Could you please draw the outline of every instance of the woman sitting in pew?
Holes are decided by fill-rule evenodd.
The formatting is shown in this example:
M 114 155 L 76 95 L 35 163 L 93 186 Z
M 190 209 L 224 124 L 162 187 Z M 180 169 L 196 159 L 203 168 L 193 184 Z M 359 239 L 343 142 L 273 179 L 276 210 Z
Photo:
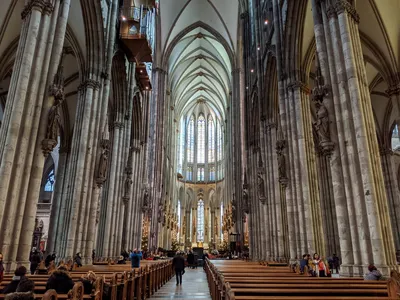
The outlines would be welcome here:
M 59 294 L 66 294 L 73 288 L 74 284 L 74 283 L 68 272 L 66 267 L 64 266 L 60 266 L 57 270 L 52 273 L 47 282 L 46 286 L 46 290 L 53 289 Z
M 383 277 L 380 271 L 378 271 L 376 267 L 373 265 L 369 265 L 368 268 L 369 272 L 365 277 L 364 279 L 367 280 L 381 280 Z
M 27 272 L 27 270 L 24 266 L 20 266 L 15 270 L 14 275 L 11 282 L 5 287 L 4 288 L 0 293 L 3 294 L 13 293 L 16 292 L 18 286 L 22 279 L 23 280 L 24 279 Z

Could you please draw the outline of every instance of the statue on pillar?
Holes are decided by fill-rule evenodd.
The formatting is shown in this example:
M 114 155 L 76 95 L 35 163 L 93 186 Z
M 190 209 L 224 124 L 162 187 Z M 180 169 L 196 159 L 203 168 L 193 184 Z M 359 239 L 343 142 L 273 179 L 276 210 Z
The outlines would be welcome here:
M 250 208 L 249 201 L 249 197 L 248 193 L 247 184 L 243 184 L 243 210 L 245 213 L 249 213 L 249 206 Z
M 147 184 L 145 184 L 144 189 L 143 197 L 142 212 L 144 213 L 149 210 L 149 188 Z
M 125 180 L 125 185 L 124 198 L 128 199 L 129 200 L 130 198 L 131 186 L 133 183 L 133 181 L 129 175 L 127 173 L 127 176 Z
M 97 176 L 96 181 L 99 187 L 106 181 L 107 171 L 108 167 L 109 151 L 109 140 L 104 140 L 104 138 L 101 142 L 101 154 L 99 160 L 97 172 Z
M 320 141 L 321 144 L 328 142 L 331 142 L 329 126 L 329 121 L 328 112 L 326 108 L 322 103 L 318 102 L 315 103 L 316 109 L 317 120 L 314 124 L 316 130 L 318 134 Z
M 263 180 L 262 175 L 259 171 L 257 178 L 258 194 L 259 199 L 263 205 L 264 204 L 265 204 L 266 199 L 265 195 L 264 178 Z
M 287 180 L 286 163 L 285 151 L 286 145 L 286 140 L 278 140 L 276 144 L 277 157 L 278 167 L 279 182 L 284 186 L 288 185 L 287 184 L 288 178 Z

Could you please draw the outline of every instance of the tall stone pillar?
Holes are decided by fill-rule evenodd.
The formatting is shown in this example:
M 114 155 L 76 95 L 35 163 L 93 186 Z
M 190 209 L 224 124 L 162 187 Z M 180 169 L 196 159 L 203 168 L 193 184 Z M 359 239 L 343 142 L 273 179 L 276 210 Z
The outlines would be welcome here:
M 393 235 L 396 250 L 400 250 L 400 194 L 397 180 L 397 176 L 395 168 L 395 163 L 393 159 L 393 151 L 384 147 L 381 147 L 380 151 L 382 167 L 383 175 L 384 177 L 387 196 L 389 209 L 391 220 Z
M 0 247 L 3 253 L 6 272 L 15 268 L 17 263 L 28 264 L 28 261 L 35 221 L 36 212 L 44 163 L 41 141 L 45 138 L 47 121 L 46 115 L 53 104 L 48 94 L 49 84 L 53 81 L 61 56 L 69 11 L 70 1 L 46 1 L 32 0 L 27 2 L 22 14 L 22 28 L 6 104 L 5 112 L 0 132 L 0 210 L 4 213 L 0 215 Z
M 326 2 L 312 0 L 313 8 L 314 27 L 318 57 L 322 74 L 327 84 L 331 86 L 331 96 L 323 103 L 330 114 L 329 118 L 337 126 L 330 126 L 337 130 L 337 146 L 340 154 L 335 157 L 336 161 L 331 160 L 333 186 L 342 186 L 344 189 L 336 189 L 335 200 L 339 231 L 343 275 L 360 275 L 364 273 L 368 264 L 373 263 L 387 275 L 390 269 L 395 267 L 395 252 L 392 231 L 387 229 L 391 227 L 390 217 L 381 166 L 369 91 L 366 84 L 367 80 L 358 27 L 359 17 L 351 3 L 345 0 L 337 0 Z M 341 169 L 338 161 L 344 164 Z

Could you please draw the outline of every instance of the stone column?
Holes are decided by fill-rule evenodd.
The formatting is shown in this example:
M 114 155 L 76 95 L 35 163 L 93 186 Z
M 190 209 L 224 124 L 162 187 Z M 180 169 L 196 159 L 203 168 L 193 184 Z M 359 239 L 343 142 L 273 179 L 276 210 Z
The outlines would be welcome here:
M 368 88 L 365 84 L 367 81 L 358 28 L 359 17 L 353 6 L 348 1 L 337 0 L 332 3 L 318 2 L 313 0 L 313 12 L 317 49 L 322 73 L 327 83 L 332 85 L 333 104 L 327 103 L 327 110 L 332 109 L 337 130 L 338 146 L 343 168 L 331 163 L 333 184 L 345 187 L 338 192 L 345 191 L 346 199 L 335 193 L 335 200 L 341 246 L 342 270 L 343 275 L 360 275 L 364 273 L 367 264 L 374 263 L 386 275 L 395 264 L 395 253 L 392 232 L 384 228 L 391 228 L 390 216 L 385 192 L 381 166 L 378 156 L 378 148 L 374 120 L 372 114 L 371 101 Z M 340 185 L 340 176 L 343 176 L 343 185 Z
M 58 224 L 58 220 L 61 216 L 60 217 L 60 213 L 62 205 L 61 200 L 62 202 L 62 192 L 64 188 L 65 181 L 67 170 L 66 170 L 68 159 L 68 148 L 60 148 L 59 153 L 59 163 L 57 171 L 55 184 L 53 198 L 51 208 L 50 220 L 47 247 L 47 252 L 49 253 L 55 251 L 57 245 L 57 240 L 54 238 L 56 235 Z
M 0 133 L 0 175 L 2 179 L 0 183 L 0 207 L 2 212 L 8 212 L 0 215 L 1 227 L 1 238 L 0 247 L 4 256 L 6 272 L 15 268 L 17 263 L 28 264 L 29 255 L 39 194 L 44 162 L 44 158 L 42 153 L 41 142 L 45 135 L 47 119 L 46 115 L 52 104 L 48 95 L 48 84 L 52 82 L 60 61 L 69 11 L 70 1 L 48 1 L 30 0 L 26 5 L 22 13 L 22 28 L 10 85 Z
M 380 151 L 382 166 L 383 175 L 384 177 L 389 209 L 392 227 L 393 234 L 396 250 L 400 250 L 400 194 L 397 180 L 397 176 L 395 168 L 395 163 L 393 159 L 393 152 L 389 149 L 382 147 Z

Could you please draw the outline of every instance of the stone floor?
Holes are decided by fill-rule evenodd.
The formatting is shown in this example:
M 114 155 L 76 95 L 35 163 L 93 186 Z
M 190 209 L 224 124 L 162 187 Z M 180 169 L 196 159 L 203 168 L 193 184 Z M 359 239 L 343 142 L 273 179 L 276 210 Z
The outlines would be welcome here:
M 178 299 L 183 300 L 196 299 L 200 299 L 211 300 L 211 296 L 209 292 L 209 289 L 205 273 L 201 267 L 197 269 L 190 269 L 186 268 L 183 276 L 182 285 L 176 287 L 176 277 L 173 278 L 168 282 L 156 293 L 149 300 L 170 299 Z

